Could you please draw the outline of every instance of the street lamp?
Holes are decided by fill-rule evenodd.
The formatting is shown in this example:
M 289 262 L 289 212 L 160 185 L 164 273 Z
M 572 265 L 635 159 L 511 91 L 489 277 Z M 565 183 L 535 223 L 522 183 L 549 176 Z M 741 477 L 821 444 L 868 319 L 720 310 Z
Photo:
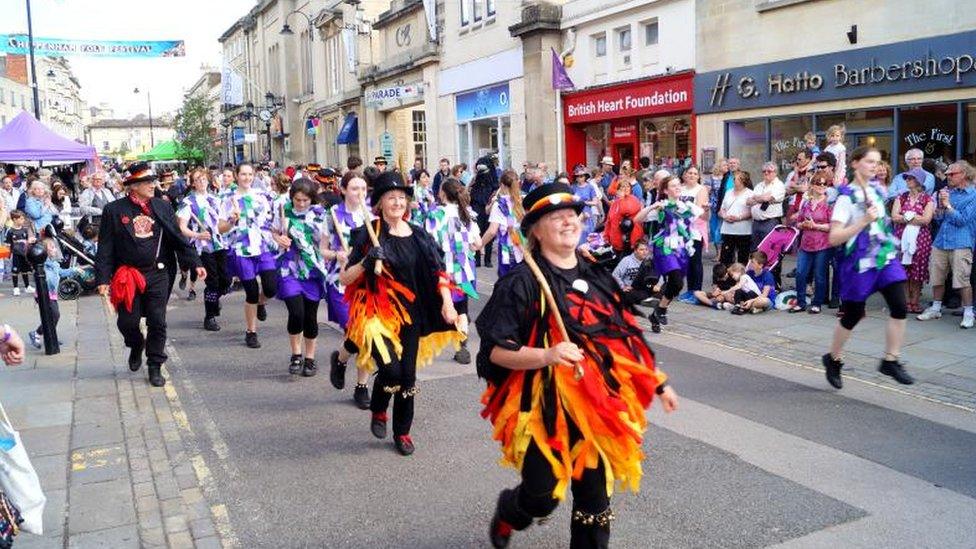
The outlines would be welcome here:
M 147 88 L 146 92 L 148 107 L 149 128 L 150 132 L 150 141 L 151 145 L 150 148 L 154 148 L 154 133 L 152 113 L 151 106 L 151 96 L 149 91 Z M 134 94 L 138 94 L 141 92 L 137 86 L 133 91 Z
M 284 21 L 285 21 L 280 31 L 281 35 L 289 36 L 294 34 L 294 32 L 288 24 L 287 21 L 292 14 L 300 14 L 306 18 L 308 24 L 309 34 L 309 40 L 314 42 L 314 33 L 311 32 L 313 25 L 312 17 L 299 10 L 294 10 L 284 17 Z
M 34 43 L 32 25 L 31 0 L 26 0 L 26 6 L 28 30 L 28 36 L 29 54 L 32 92 L 33 100 L 34 114 L 38 121 L 41 121 L 39 93 L 36 73 L 34 49 Z

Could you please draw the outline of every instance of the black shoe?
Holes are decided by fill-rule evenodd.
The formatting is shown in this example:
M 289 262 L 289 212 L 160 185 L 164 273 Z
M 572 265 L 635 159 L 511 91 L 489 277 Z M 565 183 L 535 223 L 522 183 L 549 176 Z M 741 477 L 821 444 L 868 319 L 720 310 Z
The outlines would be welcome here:
M 371 419 L 370 429 L 372 433 L 376 438 L 383 439 L 387 436 L 387 416 L 386 412 L 382 412 L 378 413 L 374 412 Z
M 647 316 L 651 323 L 651 329 L 653 333 L 661 333 L 661 325 L 658 316 L 656 312 L 653 311 L 647 315 Z
M 471 360 L 471 356 L 469 351 L 466 346 L 462 346 L 462 348 L 455 353 L 454 357 L 454 361 L 460 364 L 465 365 L 470 364 Z
M 246 331 L 245 338 L 245 343 L 247 347 L 255 349 L 262 347 L 258 340 L 256 332 L 252 332 Z
M 659 309 L 656 313 L 660 325 L 664 326 L 668 325 L 667 311 L 663 309 Z
M 492 268 L 493 266 L 492 262 L 489 260 L 485 260 L 484 263 L 484 267 L 488 268 Z
M 188 273 L 186 271 L 182 271 L 180 275 L 180 278 L 178 286 L 180 290 L 185 290 L 186 286 Z
M 267 317 L 266 305 L 259 304 L 257 307 L 257 311 L 256 316 L 258 321 L 266 321 Z
M 148 366 L 148 377 L 150 385 L 154 387 L 163 387 L 166 382 L 165 378 L 161 375 L 161 365 L 149 363 Z
M 130 353 L 128 359 L 128 366 L 130 370 L 134 372 L 139 370 L 142 365 L 142 354 L 144 349 L 142 345 L 131 348 Z
M 843 366 L 843 362 L 832 357 L 830 353 L 822 355 L 822 363 L 825 368 L 825 375 L 827 380 L 830 385 L 837 389 L 841 389 L 843 387 L 843 383 L 841 375 L 841 370 Z
M 204 324 L 204 329 L 207 331 L 214 331 L 212 332 L 220 331 L 220 327 L 216 320 L 216 318 L 211 316 L 212 317 L 205 317 Z
M 310 358 L 305 358 L 301 374 L 304 377 L 314 377 L 317 373 L 317 367 L 314 359 Z
M 410 436 L 408 435 L 401 435 L 395 437 L 394 443 L 397 450 L 401 455 L 406 456 L 412 455 L 415 451 L 415 447 Z
M 500 515 L 497 508 L 491 522 L 489 534 L 491 543 L 494 548 L 502 549 L 507 547 L 513 532 L 513 527 L 501 519 Z
M 831 298 L 829 302 L 828 303 L 828 308 L 833 309 L 838 309 L 840 306 L 840 302 L 839 298 Z
M 346 363 L 340 362 L 339 359 L 339 351 L 338 350 L 331 352 L 330 359 L 330 383 L 338 390 L 342 390 L 344 387 L 344 381 L 346 370 Z
M 362 385 L 358 384 L 355 386 L 353 398 L 358 408 L 364 410 L 370 409 L 370 399 L 368 386 L 364 384 Z
M 187 301 L 193 301 L 196 299 L 197 295 L 196 291 L 191 289 L 188 293 L 187 297 L 186 298 Z
M 903 365 L 896 360 L 882 360 L 879 367 L 880 372 L 893 378 L 899 383 L 906 385 L 910 385 L 914 383 L 914 379 L 905 370 Z
M 739 305 L 735 305 L 731 310 L 730 313 L 733 315 L 742 316 L 740 315 L 745 315 L 747 311 Z
M 298 354 L 293 354 L 290 359 L 288 370 L 290 375 L 297 375 L 302 372 L 303 364 L 303 359 L 302 355 Z

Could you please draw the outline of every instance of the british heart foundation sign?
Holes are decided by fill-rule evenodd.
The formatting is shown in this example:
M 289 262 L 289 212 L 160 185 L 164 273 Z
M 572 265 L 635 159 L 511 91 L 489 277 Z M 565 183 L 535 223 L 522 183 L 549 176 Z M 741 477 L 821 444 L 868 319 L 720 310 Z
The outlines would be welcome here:
M 675 112 L 690 111 L 693 105 L 693 75 L 689 73 L 672 77 L 665 77 L 571 94 L 564 95 L 564 115 L 566 123 L 570 124 L 591 122 L 622 118 L 657 115 Z

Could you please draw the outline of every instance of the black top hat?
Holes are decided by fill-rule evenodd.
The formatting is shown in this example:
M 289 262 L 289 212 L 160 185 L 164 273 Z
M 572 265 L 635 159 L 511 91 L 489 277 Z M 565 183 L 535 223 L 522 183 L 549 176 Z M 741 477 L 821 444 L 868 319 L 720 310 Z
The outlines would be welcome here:
M 395 190 L 400 190 L 405 192 L 409 196 L 413 196 L 413 188 L 405 184 L 400 173 L 395 171 L 386 171 L 376 176 L 373 182 L 373 188 L 369 203 L 374 206 L 379 205 L 381 197 L 387 192 Z
M 523 233 L 527 234 L 533 224 L 546 214 L 561 209 L 571 208 L 581 213 L 585 205 L 575 197 L 570 186 L 560 183 L 552 183 L 542 185 L 532 190 L 523 200 L 523 208 L 526 213 L 521 222 L 520 227 Z
M 378 163 L 387 164 L 387 159 L 383 156 L 376 156 L 374 159 L 374 164 L 380 164 Z
M 123 184 L 126 185 L 156 180 L 157 176 L 148 163 L 140 160 L 129 165 L 123 177 Z

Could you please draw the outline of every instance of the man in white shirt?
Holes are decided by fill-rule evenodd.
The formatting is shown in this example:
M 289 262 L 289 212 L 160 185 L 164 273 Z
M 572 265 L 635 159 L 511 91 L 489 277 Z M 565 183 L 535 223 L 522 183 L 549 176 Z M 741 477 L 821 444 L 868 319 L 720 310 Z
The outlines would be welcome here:
M 102 209 L 109 203 L 115 200 L 115 196 L 110 189 L 105 186 L 106 176 L 105 172 L 101 171 L 97 171 L 91 175 L 91 186 L 83 191 L 79 198 L 79 206 L 81 215 L 89 222 L 98 225 L 102 214 Z
M 758 248 L 759 243 L 780 223 L 784 213 L 783 205 L 786 191 L 784 183 L 778 178 L 778 170 L 775 162 L 766 162 L 762 168 L 763 179 L 753 188 L 753 195 L 746 200 L 746 204 L 751 207 L 751 214 L 753 219 L 751 248 L 754 250 Z
M 4 176 L 0 182 L 0 198 L 2 198 L 4 202 L 5 208 L 8 213 L 16 209 L 16 208 L 21 192 L 13 186 L 13 179 L 9 176 Z

